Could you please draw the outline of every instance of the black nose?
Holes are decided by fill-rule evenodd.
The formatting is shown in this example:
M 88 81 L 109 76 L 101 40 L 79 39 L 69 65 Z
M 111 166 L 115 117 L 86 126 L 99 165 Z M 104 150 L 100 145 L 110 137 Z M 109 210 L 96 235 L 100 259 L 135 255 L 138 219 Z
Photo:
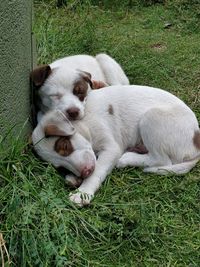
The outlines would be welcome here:
M 70 117 L 68 118 L 73 120 L 77 119 L 78 116 L 80 111 L 79 108 L 73 107 L 66 110 L 67 116 Z

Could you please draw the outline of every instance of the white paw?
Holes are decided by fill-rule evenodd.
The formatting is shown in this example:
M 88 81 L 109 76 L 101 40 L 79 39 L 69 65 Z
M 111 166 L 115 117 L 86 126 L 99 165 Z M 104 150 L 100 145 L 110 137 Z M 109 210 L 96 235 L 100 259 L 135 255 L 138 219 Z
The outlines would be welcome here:
M 89 205 L 93 197 L 93 195 L 89 194 L 79 191 L 75 193 L 71 193 L 69 196 L 70 201 L 71 201 L 81 207 L 88 205 Z

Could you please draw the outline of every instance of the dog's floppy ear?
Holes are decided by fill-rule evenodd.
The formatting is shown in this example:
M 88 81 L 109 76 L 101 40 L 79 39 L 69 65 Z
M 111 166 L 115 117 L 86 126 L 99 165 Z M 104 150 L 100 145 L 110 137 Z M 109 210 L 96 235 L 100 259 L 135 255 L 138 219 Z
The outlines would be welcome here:
M 33 81 L 34 86 L 38 88 L 43 85 L 43 84 L 48 77 L 51 73 L 51 68 L 50 66 L 46 64 L 47 65 L 43 65 L 36 68 L 31 72 L 30 76 L 32 83 Z
M 68 134 L 57 126 L 53 124 L 50 124 L 46 126 L 45 127 L 44 129 L 45 137 L 55 136 L 54 137 L 58 136 L 62 137 L 60 136 L 68 136 Z
M 88 72 L 80 70 L 79 71 L 81 72 L 82 76 L 87 82 L 90 81 L 91 81 L 91 79 L 92 75 Z
M 80 70 L 79 71 L 83 79 L 88 83 L 89 83 L 91 88 L 94 89 L 98 89 L 109 86 L 108 84 L 102 81 L 92 80 L 92 75 L 88 72 Z
M 92 85 L 93 87 L 91 79 L 92 77 L 92 75 L 88 72 L 80 70 L 79 71 L 80 73 L 82 78 L 88 83 L 89 83 L 90 87 L 93 88 Z
M 75 133 L 75 129 L 73 125 L 72 124 L 62 112 L 58 110 L 53 110 L 55 111 L 49 112 L 49 117 L 47 122 L 43 124 L 45 137 L 58 137 L 56 136 L 63 137 L 67 137 L 72 135 Z M 43 118 L 43 121 L 46 120 L 45 115 Z
M 68 126 L 68 123 L 64 125 L 49 124 L 44 127 L 44 133 L 46 138 L 51 137 L 67 137 L 72 136 L 75 132 L 75 131 L 74 127 L 70 124 Z

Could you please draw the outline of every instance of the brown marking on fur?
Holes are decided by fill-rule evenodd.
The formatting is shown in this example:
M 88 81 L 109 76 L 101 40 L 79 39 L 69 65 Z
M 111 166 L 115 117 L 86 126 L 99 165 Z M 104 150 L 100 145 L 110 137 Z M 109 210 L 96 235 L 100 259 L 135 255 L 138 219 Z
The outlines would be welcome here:
M 92 75 L 88 72 L 84 71 L 80 71 L 83 78 L 88 81 L 88 80 L 92 81 L 91 80 Z
M 59 155 L 64 156 L 65 156 L 65 157 L 70 155 L 74 150 L 71 142 L 69 138 L 70 137 L 60 137 L 55 143 L 54 149 Z
M 56 125 L 50 124 L 48 125 L 44 128 L 45 137 L 60 136 L 58 137 L 62 136 L 66 136 L 67 135 L 64 131 L 59 129 Z
M 107 84 L 102 81 L 100 81 L 92 80 L 92 89 L 99 89 L 105 87 L 109 86 L 107 85 L 109 84 Z
M 143 143 L 140 143 L 134 146 L 135 147 L 128 148 L 128 150 L 126 151 L 133 152 L 140 154 L 147 154 L 148 152 L 148 150 L 146 148 Z
M 193 144 L 194 144 L 196 148 L 200 150 L 200 131 L 196 131 L 194 134 L 193 139 Z
M 32 83 L 33 81 L 34 86 L 38 88 L 42 86 L 45 81 L 51 73 L 51 68 L 50 66 L 46 64 L 47 65 L 43 65 L 36 68 L 31 72 L 30 76 Z
M 74 85 L 73 91 L 74 92 L 72 93 L 78 97 L 80 101 L 84 101 L 85 97 L 87 96 L 88 84 L 84 79 L 85 78 L 80 78 L 82 79 L 77 80 Z
M 110 104 L 108 108 L 108 112 L 110 115 L 114 115 L 114 110 L 112 105 Z
M 82 79 L 83 78 L 88 84 L 89 82 L 89 84 L 92 89 L 92 83 L 91 79 L 92 75 L 88 72 L 80 70 L 79 71 Z

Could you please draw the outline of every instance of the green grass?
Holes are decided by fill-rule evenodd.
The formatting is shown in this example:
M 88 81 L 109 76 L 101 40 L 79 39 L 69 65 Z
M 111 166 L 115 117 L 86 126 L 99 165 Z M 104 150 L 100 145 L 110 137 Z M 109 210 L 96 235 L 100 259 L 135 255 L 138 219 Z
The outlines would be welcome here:
M 111 267 L 165 267 L 169 266 L 188 267 L 200 267 L 200 167 L 199 163 L 188 175 L 180 177 L 174 175 L 168 177 L 144 174 L 141 169 L 128 168 L 123 170 L 114 170 L 95 197 L 90 207 L 80 209 L 69 202 L 68 195 L 70 191 L 54 168 L 36 158 L 26 144 L 20 143 L 18 138 L 14 138 L 10 148 L 5 147 L 0 139 L 0 156 L 1 160 L 0 169 L 0 227 L 11 261 L 11 266 L 47 266 L 94 267 L 98 266 Z M 193 6 L 186 5 L 180 6 L 180 0 L 174 7 L 172 1 L 164 5 L 139 5 L 139 1 L 129 9 L 127 5 L 115 7 L 102 0 L 101 5 L 91 5 L 89 1 L 69 1 L 68 7 L 57 9 L 54 1 L 35 1 L 35 23 L 34 30 L 37 41 L 38 57 L 38 63 L 49 63 L 56 59 L 67 55 L 83 53 L 95 55 L 100 52 L 106 52 L 120 62 L 130 79 L 131 83 L 155 86 L 168 90 L 181 98 L 193 109 L 200 121 L 199 100 L 200 68 L 200 41 L 198 13 L 197 5 L 194 13 Z M 2 245 L 4 260 L 8 267 L 8 261 L 5 250 Z M 172 24 L 169 28 L 165 28 L 166 23 Z M 145 4 L 149 1 L 141 1 Z

